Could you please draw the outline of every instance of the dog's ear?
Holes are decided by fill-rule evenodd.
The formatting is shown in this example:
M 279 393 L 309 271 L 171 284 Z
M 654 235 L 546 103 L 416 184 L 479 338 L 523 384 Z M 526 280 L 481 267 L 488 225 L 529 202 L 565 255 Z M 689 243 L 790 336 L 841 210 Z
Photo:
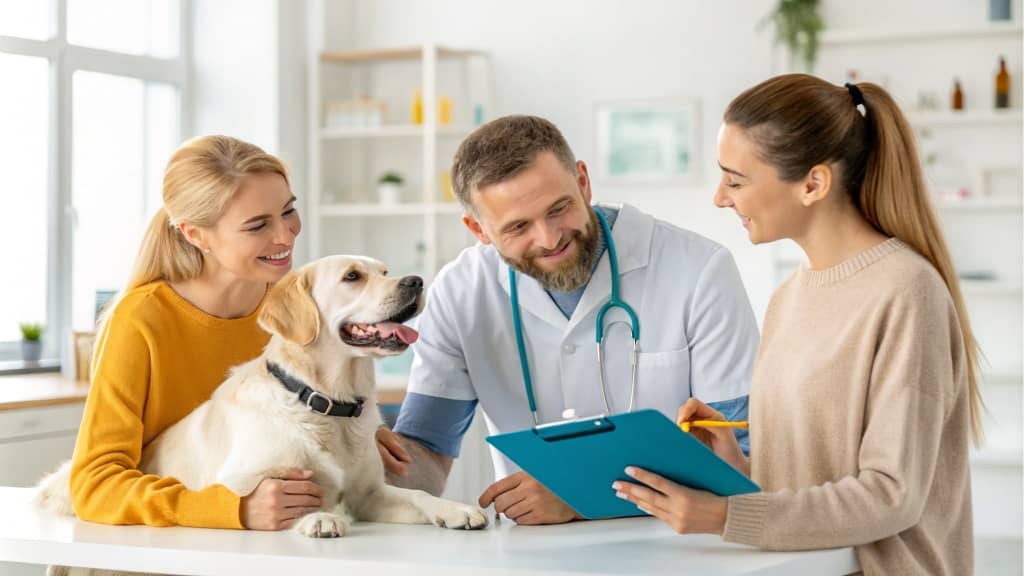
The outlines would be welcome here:
M 267 331 L 277 334 L 290 341 L 303 346 L 310 344 L 317 339 L 320 327 L 319 311 L 311 293 L 310 280 L 307 273 L 303 271 L 292 271 L 271 288 L 258 318 L 258 323 Z

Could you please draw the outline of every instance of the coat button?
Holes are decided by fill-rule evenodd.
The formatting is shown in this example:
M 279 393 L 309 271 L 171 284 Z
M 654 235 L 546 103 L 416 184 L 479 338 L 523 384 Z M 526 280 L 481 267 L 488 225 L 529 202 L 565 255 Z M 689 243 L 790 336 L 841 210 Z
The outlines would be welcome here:
M 567 354 L 573 354 L 576 350 L 576 346 L 572 344 L 567 344 L 563 345 L 563 352 Z

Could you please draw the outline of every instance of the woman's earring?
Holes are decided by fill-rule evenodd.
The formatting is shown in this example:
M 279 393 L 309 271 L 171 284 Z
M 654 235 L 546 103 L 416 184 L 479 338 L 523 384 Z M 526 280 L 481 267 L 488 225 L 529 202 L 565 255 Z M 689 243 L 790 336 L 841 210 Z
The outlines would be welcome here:
M 212 251 L 208 248 L 207 248 L 202 251 L 207 254 L 208 254 Z

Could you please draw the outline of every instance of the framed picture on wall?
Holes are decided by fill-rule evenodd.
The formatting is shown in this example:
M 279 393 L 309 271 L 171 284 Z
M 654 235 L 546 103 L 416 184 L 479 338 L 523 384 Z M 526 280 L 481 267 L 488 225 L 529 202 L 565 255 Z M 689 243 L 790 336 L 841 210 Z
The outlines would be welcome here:
M 597 105 L 595 123 L 596 145 L 596 178 L 610 182 L 660 184 L 697 182 L 699 177 L 699 103 L 692 99 L 666 99 L 660 100 L 603 103 Z

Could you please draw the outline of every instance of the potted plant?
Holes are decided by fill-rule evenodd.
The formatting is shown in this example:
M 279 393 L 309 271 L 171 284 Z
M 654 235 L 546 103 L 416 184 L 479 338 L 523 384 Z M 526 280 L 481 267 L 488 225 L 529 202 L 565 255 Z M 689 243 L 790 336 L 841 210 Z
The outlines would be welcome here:
M 808 72 L 813 70 L 818 48 L 818 40 L 820 32 L 824 29 L 824 23 L 818 11 L 819 0 L 779 0 L 775 9 L 766 17 L 765 24 L 769 21 L 775 25 L 775 42 L 785 44 L 789 51 L 791 59 L 799 59 L 804 66 L 804 70 Z
M 22 344 L 22 354 L 24 362 L 37 363 L 40 359 L 42 346 L 41 339 L 44 328 L 42 324 L 36 323 L 21 323 L 19 326 L 23 337 Z
M 394 204 L 399 202 L 402 194 L 404 179 L 399 173 L 392 171 L 388 171 L 381 175 L 378 181 L 378 197 L 381 204 Z

